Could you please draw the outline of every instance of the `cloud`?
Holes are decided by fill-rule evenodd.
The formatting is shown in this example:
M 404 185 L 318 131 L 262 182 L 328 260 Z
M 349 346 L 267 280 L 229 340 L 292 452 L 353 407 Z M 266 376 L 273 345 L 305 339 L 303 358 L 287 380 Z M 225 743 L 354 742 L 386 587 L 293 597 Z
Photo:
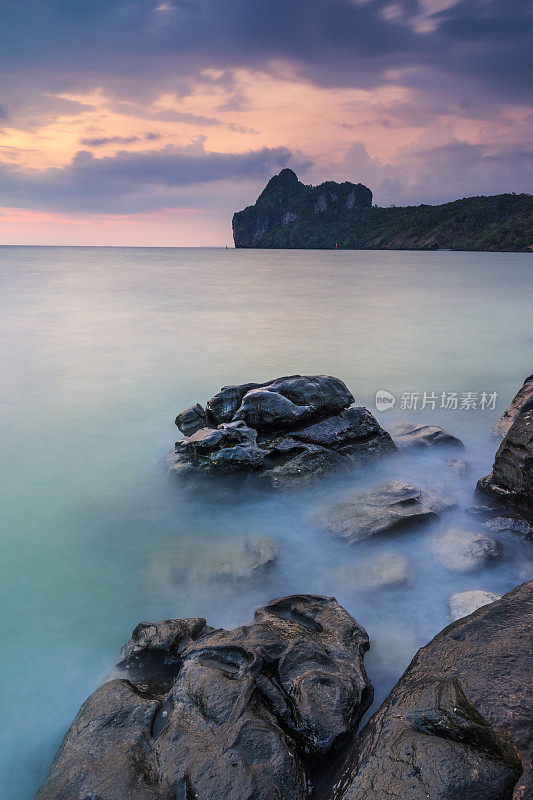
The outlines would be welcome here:
M 161 138 L 161 134 L 153 132 L 148 132 L 142 136 L 128 136 L 130 137 L 117 136 L 87 137 L 80 139 L 80 144 L 85 146 L 97 148 L 113 144 L 120 145 L 133 144 L 144 140 L 147 141 L 154 141 Z
M 408 0 L 372 0 L 362 3 L 351 0 L 253 0 L 196 0 L 158 5 L 151 0 L 80 0 L 74 3 L 63 0 L 32 0 L 28 3 L 6 0 L 0 42 L 4 58 L 10 65 L 10 80 L 14 73 L 24 74 L 36 68 L 82 85 L 97 78 L 124 90 L 144 82 L 146 91 L 157 86 L 178 87 L 207 67 L 229 71 L 236 68 L 276 69 L 280 62 L 290 64 L 304 78 L 323 85 L 364 87 L 381 85 L 391 71 L 404 70 L 407 82 L 421 74 L 444 90 L 444 76 L 455 75 L 461 84 L 482 83 L 486 92 L 522 97 L 528 82 L 530 13 L 528 0 L 461 0 L 455 3 Z M 431 20 L 429 26 L 419 25 L 421 20 Z
M 177 207 L 187 201 L 182 189 L 223 181 L 267 180 L 272 174 L 289 165 L 305 170 L 310 162 L 298 153 L 294 154 L 284 147 L 259 149 L 241 153 L 223 153 L 206 151 L 203 137 L 199 137 L 186 147 L 167 146 L 159 150 L 140 152 L 121 151 L 112 156 L 97 158 L 90 152 L 81 150 L 67 166 L 38 170 L 29 170 L 6 164 L 0 165 L 0 206 L 7 206 L 56 211 L 76 211 L 106 213 L 130 213 Z
M 341 164 L 337 166 L 337 172 L 361 181 L 372 189 L 375 203 L 382 206 L 395 205 L 418 205 L 422 203 L 436 204 L 454 200 L 460 197 L 510 192 L 530 192 L 533 184 L 533 148 L 519 145 L 505 145 L 498 147 L 474 144 L 453 138 L 448 139 L 437 132 L 429 132 L 414 143 L 398 150 L 394 163 L 383 164 L 378 158 L 370 158 L 363 142 L 355 142 L 349 150 Z
M 111 144 L 129 144 L 141 141 L 141 137 L 137 136 L 126 137 L 116 136 L 111 136 L 107 137 L 82 138 L 79 144 L 92 147 L 99 147 Z

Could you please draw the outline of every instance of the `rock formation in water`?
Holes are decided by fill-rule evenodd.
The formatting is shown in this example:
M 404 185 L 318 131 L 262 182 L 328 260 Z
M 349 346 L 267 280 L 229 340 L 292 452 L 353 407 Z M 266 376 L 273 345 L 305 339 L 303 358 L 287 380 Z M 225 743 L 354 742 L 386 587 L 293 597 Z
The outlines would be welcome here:
M 393 453 L 396 449 L 389 434 L 383 430 L 368 410 L 355 405 L 353 397 L 342 380 L 329 376 L 304 376 L 294 375 L 263 383 L 252 383 L 225 387 L 208 402 L 205 409 L 198 404 L 178 414 L 175 422 L 186 438 L 177 442 L 167 461 L 170 471 L 178 477 L 201 472 L 213 474 L 252 473 L 263 482 L 275 487 L 285 487 L 303 483 L 328 472 L 351 468 L 374 458 Z
M 333 598 L 302 595 L 274 600 L 256 612 L 253 623 L 231 631 L 209 629 L 203 619 L 173 620 L 154 625 L 142 624 L 135 629 L 132 639 L 123 649 L 117 669 L 120 677 L 103 685 L 85 702 L 62 743 L 48 779 L 37 795 L 38 800 L 207 800 L 304 800 L 309 797 L 310 779 L 318 764 L 338 750 L 370 704 L 373 690 L 364 670 L 363 657 L 368 647 L 368 635 Z
M 510 404 L 494 426 L 491 434 L 496 438 L 504 438 L 518 415 L 526 404 L 533 402 L 533 375 L 531 375 L 524 380 L 523 386 L 519 390 Z
M 373 536 L 385 534 L 436 518 L 444 511 L 453 507 L 453 501 L 443 498 L 405 482 L 396 481 L 385 484 L 368 494 L 357 494 L 337 504 L 323 513 L 317 518 L 317 522 L 332 533 L 351 542 L 358 542 Z
M 516 588 L 497 601 L 451 624 L 419 651 L 384 703 L 347 750 L 333 777 L 324 782 L 316 796 L 317 800 L 484 800 L 526 800 L 533 796 L 533 712 L 533 651 L 531 647 L 531 633 L 533 621 L 533 581 Z
M 468 616 L 479 608 L 501 599 L 502 596 L 486 590 L 469 590 L 452 595 L 447 601 L 447 605 L 451 618 L 455 620 Z
M 478 490 L 489 495 L 495 501 L 522 511 L 527 515 L 533 515 L 533 395 L 528 400 L 521 404 L 516 412 L 516 398 L 511 405 L 515 404 L 515 408 L 508 415 L 514 416 L 514 420 L 508 430 L 496 454 L 492 472 L 479 480 L 477 486 Z
M 486 197 L 471 197 L 436 206 L 427 205 L 383 208 L 372 207 L 372 191 L 361 184 L 327 182 L 315 187 L 302 184 L 292 170 L 284 169 L 270 180 L 254 205 L 236 213 L 233 218 L 234 243 L 237 248 L 301 248 L 388 249 L 530 251 L 533 247 L 533 196 L 508 194 Z
M 315 187 L 303 185 L 291 169 L 283 169 L 279 174 L 271 178 L 254 205 L 234 215 L 233 222 L 235 247 L 268 247 L 271 240 L 276 241 L 280 232 L 286 232 L 291 242 L 291 233 L 300 228 L 303 221 L 335 217 L 347 212 L 356 214 L 360 209 L 372 207 L 372 192 L 361 184 L 327 182 Z M 278 246 L 299 246 L 299 244 L 277 245 Z
M 102 685 L 83 705 L 64 740 L 36 800 L 311 800 L 502 800 L 524 800 L 532 796 L 533 740 L 531 736 L 533 580 L 444 629 L 434 640 L 419 651 L 384 703 L 357 737 L 357 724 L 372 700 L 372 690 L 362 662 L 369 643 L 366 632 L 333 598 L 299 595 L 274 600 L 256 612 L 253 623 L 231 631 L 211 629 L 200 618 L 139 625 L 121 654 L 116 678 Z
M 389 429 L 395 443 L 400 448 L 409 448 L 414 447 L 418 448 L 435 447 L 452 447 L 463 448 L 464 446 L 460 439 L 447 432 L 439 426 L 409 423 L 397 423 Z

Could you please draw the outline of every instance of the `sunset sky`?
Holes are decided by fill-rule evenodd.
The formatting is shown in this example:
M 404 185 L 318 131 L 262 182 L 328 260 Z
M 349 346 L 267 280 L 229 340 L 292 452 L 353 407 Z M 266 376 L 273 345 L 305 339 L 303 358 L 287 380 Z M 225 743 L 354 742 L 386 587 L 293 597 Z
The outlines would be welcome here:
M 532 191 L 530 67 L 531 4 L 523 0 L 201 0 L 89 0 L 2 0 L 0 34 L 0 244 L 230 245 L 232 212 L 254 202 L 270 175 L 289 165 L 306 184 L 328 179 L 360 181 L 371 187 L 378 205 L 436 203 L 470 195 Z

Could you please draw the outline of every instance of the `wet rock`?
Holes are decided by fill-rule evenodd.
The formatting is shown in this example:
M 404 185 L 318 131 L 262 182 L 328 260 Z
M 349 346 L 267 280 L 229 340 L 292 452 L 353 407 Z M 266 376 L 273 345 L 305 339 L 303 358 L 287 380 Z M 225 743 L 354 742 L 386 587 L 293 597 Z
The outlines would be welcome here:
M 185 436 L 189 436 L 193 434 L 197 431 L 207 426 L 206 414 L 204 408 L 199 404 L 195 404 L 195 405 L 185 410 L 177 415 L 175 422 L 176 425 Z
M 477 486 L 478 490 L 490 496 L 498 503 L 524 510 L 527 514 L 533 514 L 533 398 L 522 407 L 508 431 L 497 452 L 491 473 L 478 481 Z
M 408 563 L 406 557 L 391 551 L 386 551 L 359 560 L 353 564 L 345 565 L 337 571 L 336 576 L 339 582 L 355 591 L 369 591 L 386 587 L 403 585 L 408 579 Z
M 467 474 L 471 471 L 471 465 L 467 462 L 465 460 L 448 458 L 446 459 L 446 463 L 457 477 L 461 477 Z
M 231 631 L 202 628 L 203 620 L 175 621 L 135 629 L 134 641 L 125 647 L 119 667 L 127 677 L 106 683 L 85 702 L 61 745 L 48 778 L 37 796 L 37 800 L 67 800 L 96 797 L 106 800 L 191 800 L 196 797 L 206 800 L 273 800 L 280 798 L 307 800 L 310 791 L 309 772 L 319 758 L 332 755 L 354 728 L 371 701 L 372 691 L 363 667 L 363 656 L 368 647 L 368 635 L 333 598 L 298 595 L 273 601 L 257 611 L 253 623 Z M 143 661 L 135 661 L 135 670 L 125 668 L 137 653 L 153 655 L 147 675 L 143 671 Z M 169 686 L 168 653 L 177 651 Z
M 405 482 L 395 481 L 384 485 L 371 493 L 355 496 L 338 504 L 318 518 L 318 522 L 334 534 L 351 541 L 359 541 L 375 535 L 387 533 L 406 526 L 436 518 L 442 512 L 454 506 L 453 501 L 443 498 Z
M 485 590 L 471 590 L 452 595 L 447 602 L 449 613 L 453 620 L 456 620 L 469 615 L 479 608 L 501 599 L 501 595 L 496 594 Z
M 207 424 L 175 444 L 175 454 L 168 457 L 167 463 L 170 471 L 177 476 L 189 476 L 192 471 L 216 474 L 254 472 L 269 486 L 285 488 L 308 482 L 326 473 L 363 464 L 372 459 L 394 453 L 396 448 L 389 434 L 382 429 L 368 410 L 353 404 L 353 398 L 343 382 L 330 376 L 291 376 L 264 383 L 225 387 L 208 402 L 205 416 Z M 201 416 L 192 414 L 196 406 L 177 416 L 198 422 Z
M 312 446 L 305 446 L 289 452 L 290 457 L 286 460 L 272 468 L 264 471 L 260 476 L 261 482 L 274 488 L 290 488 L 303 485 L 327 474 L 349 469 L 352 465 L 352 461 L 343 454 L 324 447 Z
M 296 375 L 279 378 L 262 384 L 254 383 L 225 387 L 207 403 L 207 416 L 217 424 L 241 418 L 251 427 L 259 431 L 266 429 L 288 427 L 297 420 L 311 420 L 317 417 L 331 415 L 339 412 L 353 403 L 354 398 L 341 380 L 330 376 L 305 376 Z
M 140 623 L 133 631 L 131 640 L 122 648 L 119 661 L 116 666 L 117 673 L 136 684 L 143 685 L 156 684 L 158 691 L 168 689 L 173 679 L 181 666 L 185 650 L 204 633 L 211 631 L 202 617 L 178 620 L 166 620 L 156 624 Z
M 531 716 L 533 657 L 530 641 L 533 612 L 533 581 L 515 589 L 499 600 L 451 624 L 419 651 L 388 697 L 357 738 L 348 745 L 346 754 L 332 776 L 323 782 L 316 794 L 318 800 L 476 800 L 525 800 L 533 795 L 533 740 L 531 736 Z
M 501 438 L 505 437 L 516 418 L 523 409 L 525 405 L 533 401 L 533 374 L 525 379 L 524 383 L 508 407 L 494 426 L 492 432 L 493 437 L 497 438 Z
M 491 560 L 499 556 L 501 552 L 501 546 L 491 537 L 482 533 L 458 529 L 452 529 L 430 540 L 430 546 L 437 559 L 449 570 L 462 572 L 472 570 L 483 566 Z
M 346 447 L 367 438 L 372 439 L 376 434 L 381 438 L 389 438 L 372 415 L 366 408 L 357 406 L 353 404 L 337 415 L 325 419 L 296 431 L 293 435 L 296 440 L 327 447 L 336 446 Z
M 438 426 L 414 424 L 412 423 L 400 423 L 393 426 L 390 431 L 394 441 L 399 448 L 443 446 L 450 446 L 463 448 L 464 446 L 460 439 L 448 433 Z
M 484 522 L 484 527 L 490 530 L 503 533 L 511 532 L 519 535 L 533 537 L 533 525 L 524 519 L 502 516 L 497 516 L 489 519 Z

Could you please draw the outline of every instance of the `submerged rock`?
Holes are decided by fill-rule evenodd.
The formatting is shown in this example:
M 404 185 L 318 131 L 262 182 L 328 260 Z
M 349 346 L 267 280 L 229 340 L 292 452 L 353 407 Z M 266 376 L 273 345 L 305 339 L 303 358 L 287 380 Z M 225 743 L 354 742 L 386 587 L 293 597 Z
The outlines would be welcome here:
M 449 613 L 453 620 L 456 620 L 469 615 L 479 608 L 501 599 L 501 595 L 496 594 L 485 590 L 471 590 L 452 595 L 447 602 Z
M 524 380 L 524 384 L 517 393 L 512 401 L 492 429 L 492 435 L 496 438 L 501 438 L 505 437 L 516 418 L 521 412 L 526 404 L 533 402 L 533 375 L 531 375 Z
M 265 538 L 258 539 L 247 539 L 228 547 L 223 554 L 215 554 L 201 562 L 194 572 L 195 577 L 206 577 L 216 580 L 248 580 L 263 572 L 275 562 L 279 555 L 279 548 L 275 541 Z
M 167 459 L 169 470 L 177 476 L 199 473 L 225 474 L 230 473 L 253 473 L 272 486 L 287 487 L 307 482 L 328 472 L 350 468 L 374 458 L 393 453 L 396 449 L 389 434 L 382 429 L 368 410 L 354 404 L 353 397 L 343 382 L 331 376 L 295 376 L 282 377 L 263 384 L 250 383 L 225 387 L 207 403 L 205 414 L 200 404 L 177 415 L 176 422 L 182 431 L 193 431 L 186 438 L 176 443 L 175 450 Z
M 533 525 L 526 520 L 513 517 L 498 516 L 488 519 L 483 523 L 484 527 L 490 530 L 503 533 L 512 532 L 524 536 L 533 537 Z
M 388 697 L 357 738 L 352 741 L 332 778 L 324 781 L 316 795 L 317 800 L 472 800 L 525 800 L 533 795 L 531 716 L 533 657 L 530 642 L 533 613 L 533 581 L 515 589 L 499 600 L 450 625 L 419 651 Z
M 60 747 L 49 776 L 37 796 L 37 800 L 69 800 L 91 798 L 102 800 L 250 800 L 307 800 L 310 790 L 309 773 L 318 759 L 333 754 L 354 728 L 372 700 L 372 689 L 363 666 L 363 656 L 368 648 L 368 635 L 333 598 L 297 595 L 272 601 L 256 612 L 253 623 L 232 631 L 214 630 L 205 625 L 205 620 L 177 620 L 137 627 L 117 667 L 122 677 L 104 684 L 85 702 Z
M 462 459 L 457 459 L 447 458 L 446 463 L 457 477 L 461 477 L 467 474 L 471 471 L 471 465 L 466 461 Z
M 501 548 L 498 542 L 486 534 L 458 529 L 452 529 L 430 540 L 430 545 L 433 553 L 447 569 L 460 572 L 472 570 L 483 566 L 491 560 L 499 556 L 501 552 Z
M 461 440 L 437 426 L 408 423 L 400 423 L 393 426 L 390 432 L 394 441 L 399 448 L 443 446 L 464 448 L 464 446 Z
M 339 582 L 355 591 L 369 591 L 386 587 L 403 585 L 408 579 L 408 563 L 406 558 L 400 554 L 390 551 L 386 551 L 363 558 L 352 564 L 346 564 L 335 573 Z
M 351 541 L 359 541 L 378 534 L 388 533 L 402 527 L 436 518 L 441 512 L 454 506 L 453 501 L 440 497 L 406 482 L 397 481 L 385 484 L 371 493 L 355 496 L 338 504 L 320 516 L 318 521 L 334 534 Z
M 522 407 L 508 431 L 497 452 L 491 473 L 478 481 L 477 486 L 478 490 L 490 496 L 498 503 L 517 508 L 522 510 L 529 514 L 533 514 L 533 398 Z

